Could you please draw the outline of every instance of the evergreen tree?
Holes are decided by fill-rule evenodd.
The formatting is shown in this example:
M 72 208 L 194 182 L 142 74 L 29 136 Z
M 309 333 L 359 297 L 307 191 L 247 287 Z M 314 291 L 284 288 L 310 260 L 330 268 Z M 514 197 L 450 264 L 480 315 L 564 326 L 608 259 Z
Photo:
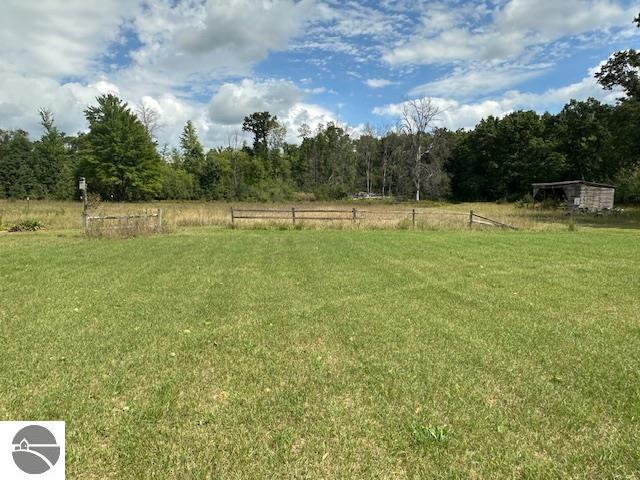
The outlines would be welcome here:
M 198 138 L 197 130 L 190 119 L 186 124 L 181 135 L 180 140 L 182 155 L 182 168 L 195 177 L 197 181 L 198 196 L 202 194 L 205 186 L 202 184 L 207 183 L 203 177 L 205 173 L 205 156 L 204 149 Z
M 97 97 L 98 105 L 90 107 L 84 112 L 89 124 L 89 132 L 86 139 L 89 150 L 85 156 L 84 174 L 92 187 L 105 198 L 112 198 L 119 201 L 145 199 L 155 197 L 161 186 L 161 160 L 155 148 L 155 144 L 141 123 L 125 102 L 111 94 Z
M 45 109 L 40 111 L 41 122 L 44 132 L 40 140 L 35 145 L 35 158 L 36 162 L 35 171 L 36 178 L 46 196 L 58 199 L 67 199 L 72 198 L 74 191 L 74 179 L 69 157 L 65 143 L 65 134 L 60 132 L 54 124 L 54 115 L 49 111 Z

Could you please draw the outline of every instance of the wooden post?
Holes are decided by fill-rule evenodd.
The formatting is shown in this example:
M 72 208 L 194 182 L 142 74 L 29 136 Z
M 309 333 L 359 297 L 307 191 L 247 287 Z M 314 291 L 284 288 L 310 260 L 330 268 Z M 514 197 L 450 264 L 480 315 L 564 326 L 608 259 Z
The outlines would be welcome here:
M 413 209 L 412 210 L 412 224 L 414 228 L 416 224 L 416 212 L 415 208 Z
M 162 211 L 159 207 L 157 210 L 157 230 L 160 232 L 162 229 Z
M 294 207 L 291 208 L 292 218 L 292 223 L 295 227 L 296 221 L 295 207 Z
M 470 210 L 469 217 L 469 228 L 472 228 L 473 220 L 473 214 L 474 216 L 473 210 Z
M 355 223 L 357 218 L 357 211 L 354 207 L 352 210 L 352 223 L 356 224 Z
M 230 209 L 231 220 L 232 228 L 234 225 L 234 210 L 232 206 Z
M 82 216 L 83 220 L 83 228 L 86 230 L 88 227 L 89 222 L 88 219 L 87 191 L 87 185 L 85 177 L 81 177 L 79 183 L 79 190 L 82 192 L 83 208 Z

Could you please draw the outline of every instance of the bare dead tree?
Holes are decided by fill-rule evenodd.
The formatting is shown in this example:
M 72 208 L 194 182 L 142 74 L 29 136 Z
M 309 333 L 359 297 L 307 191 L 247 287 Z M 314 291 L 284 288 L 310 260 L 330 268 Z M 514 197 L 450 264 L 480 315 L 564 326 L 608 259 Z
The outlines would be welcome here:
M 357 142 L 357 152 L 358 160 L 364 165 L 365 171 L 367 193 L 371 193 L 372 188 L 372 174 L 374 165 L 374 161 L 377 151 L 378 141 L 376 131 L 368 124 L 366 124 L 362 134 Z
M 427 173 L 423 156 L 426 150 L 425 145 L 428 131 L 433 128 L 435 123 L 438 118 L 441 110 L 434 104 L 430 98 L 422 98 L 418 99 L 408 100 L 403 103 L 400 120 L 400 126 L 403 133 L 407 135 L 410 143 L 409 148 L 409 153 L 411 160 L 411 164 L 412 178 L 416 194 L 415 200 L 420 202 L 420 190 L 423 183 L 423 178 Z
M 239 186 L 238 157 L 240 153 L 239 148 L 241 138 L 240 133 L 238 129 L 235 129 L 228 137 L 228 144 L 232 174 L 233 184 L 233 197 L 236 198 L 238 194 Z
M 152 107 L 147 104 L 143 100 L 136 108 L 136 115 L 144 127 L 146 132 L 151 138 L 155 139 L 157 131 L 161 128 L 160 117 L 159 112 Z
M 381 147 L 380 153 L 381 157 L 382 189 L 381 193 L 384 198 L 385 195 L 389 196 L 391 191 L 390 182 L 391 172 L 394 163 L 400 150 L 400 145 L 397 139 L 396 129 L 389 125 L 382 127 L 380 126 L 376 128 L 376 135 L 380 140 L 382 148 Z

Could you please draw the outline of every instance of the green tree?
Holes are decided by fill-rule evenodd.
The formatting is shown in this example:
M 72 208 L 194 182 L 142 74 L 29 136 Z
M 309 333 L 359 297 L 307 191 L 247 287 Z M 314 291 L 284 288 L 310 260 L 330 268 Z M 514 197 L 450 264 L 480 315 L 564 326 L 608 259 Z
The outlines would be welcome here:
M 0 196 L 12 198 L 24 198 L 28 196 L 34 196 L 41 193 L 41 189 L 36 188 L 37 186 L 34 170 L 34 147 L 28 136 L 27 132 L 22 130 L 8 131 L 4 131 L 0 130 Z
M 193 175 L 181 168 L 170 164 L 164 163 L 161 168 L 162 176 L 162 185 L 158 196 L 163 199 L 167 199 L 186 200 L 195 198 L 197 187 L 196 180 Z
M 614 53 L 612 57 L 606 62 L 595 76 L 598 81 L 605 89 L 610 90 L 617 86 L 622 87 L 630 98 L 640 101 L 640 52 L 633 49 L 629 49 Z M 640 29 L 640 13 L 634 22 Z
M 253 155 L 260 156 L 266 157 L 268 149 L 268 141 L 270 132 L 274 129 L 280 127 L 276 116 L 272 116 L 270 113 L 265 111 L 266 112 L 255 112 L 244 118 L 242 129 L 253 134 L 254 138 L 253 145 Z
M 36 165 L 35 170 L 36 179 L 41 186 L 44 195 L 59 199 L 71 199 L 74 194 L 74 175 L 67 149 L 64 133 L 60 132 L 54 123 L 54 115 L 48 110 L 44 109 L 40 111 L 41 122 L 44 132 L 42 136 L 35 146 Z
M 205 165 L 205 156 L 204 149 L 199 139 L 196 129 L 190 119 L 186 124 L 181 135 L 180 142 L 182 153 L 182 166 L 185 170 L 193 175 L 197 179 L 199 184 Z
M 161 159 L 155 148 L 155 144 L 141 123 L 125 102 L 111 94 L 97 97 L 98 105 L 90 107 L 84 112 L 89 124 L 89 132 L 86 139 L 89 150 L 86 154 L 83 169 L 91 187 L 100 193 L 103 198 L 112 198 L 120 201 L 145 199 L 153 197 L 158 193 L 161 187 Z
M 613 145 L 609 122 L 613 107 L 603 104 L 592 97 L 585 101 L 571 100 L 558 115 L 553 131 L 558 140 L 558 150 L 567 158 L 567 177 L 595 181 L 606 181 L 611 180 L 618 170 L 616 157 L 611 150 Z

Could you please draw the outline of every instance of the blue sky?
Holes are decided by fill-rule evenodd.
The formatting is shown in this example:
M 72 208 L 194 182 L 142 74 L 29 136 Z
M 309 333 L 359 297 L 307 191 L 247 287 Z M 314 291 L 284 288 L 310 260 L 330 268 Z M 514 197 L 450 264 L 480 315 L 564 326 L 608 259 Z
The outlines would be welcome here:
M 116 92 L 134 106 L 144 105 L 157 111 L 162 125 L 157 134 L 159 143 L 175 144 L 185 121 L 193 119 L 206 146 L 225 145 L 240 128 L 243 116 L 258 110 L 270 110 L 287 126 L 289 141 L 295 141 L 300 124 L 316 125 L 337 120 L 356 135 L 368 124 L 380 130 L 394 126 L 403 100 L 428 96 L 441 109 L 440 124 L 449 128 L 470 128 L 487 115 L 503 115 L 518 109 L 558 111 L 570 98 L 585 99 L 590 96 L 612 103 L 620 93 L 603 91 L 593 80 L 593 72 L 615 50 L 640 47 L 640 32 L 631 22 L 640 10 L 639 4 L 624 0 L 500 0 L 475 2 L 406 0 L 356 1 L 312 0 L 103 0 L 99 3 L 82 0 L 4 0 L 0 30 L 0 128 L 23 128 L 39 136 L 37 109 L 51 108 L 63 130 L 72 133 L 86 128 L 82 112 L 100 93 Z

